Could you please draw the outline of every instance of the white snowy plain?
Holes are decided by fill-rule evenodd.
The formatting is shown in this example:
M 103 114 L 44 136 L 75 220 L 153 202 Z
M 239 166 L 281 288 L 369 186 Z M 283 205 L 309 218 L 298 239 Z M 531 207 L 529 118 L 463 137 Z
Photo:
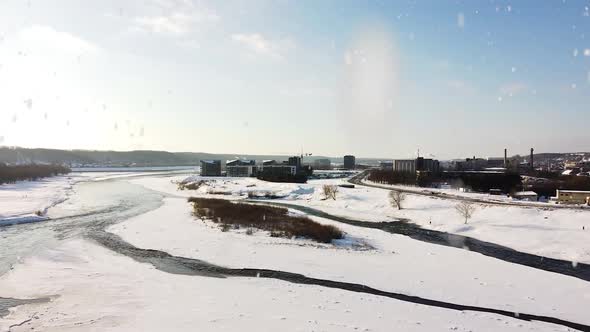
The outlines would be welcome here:
M 269 192 L 285 197 L 274 201 L 312 207 L 336 215 L 368 221 L 389 221 L 398 218 L 406 218 L 422 227 L 472 237 L 506 246 L 517 250 L 542 256 L 578 262 L 590 263 L 590 209 L 553 209 L 549 207 L 538 207 L 502 206 L 487 204 L 476 204 L 476 212 L 466 225 L 455 209 L 457 200 L 407 194 L 401 211 L 391 206 L 388 195 L 390 190 L 357 186 L 353 188 L 339 188 L 336 200 L 324 199 L 321 188 L 325 184 L 343 184 L 346 180 L 323 180 L 311 181 L 307 184 L 274 183 L 266 182 L 251 178 L 217 178 L 195 191 L 188 190 L 180 191 L 169 182 L 174 181 L 200 181 L 201 177 L 195 176 L 187 179 L 180 177 L 169 179 L 148 179 L 134 181 L 139 184 L 174 195 L 191 196 L 207 196 L 231 199 L 242 199 L 249 192 Z M 231 195 L 211 195 L 207 192 L 224 192 Z
M 183 331 L 189 330 L 222 331 L 438 331 L 449 330 L 472 331 L 568 331 L 565 327 L 537 322 L 529 322 L 490 314 L 456 311 L 413 304 L 382 297 L 262 278 L 215 278 L 169 274 L 115 253 L 84 239 L 72 239 L 26 259 L 0 278 L 0 296 L 19 298 L 52 297 L 51 302 L 25 305 L 11 309 L 10 315 L 0 319 L 0 331 L 8 331 L 12 325 L 32 319 L 10 331 L 38 330 L 51 331 Z M 375 230 L 345 225 L 314 217 L 317 222 L 335 225 L 346 232 L 347 240 L 338 245 L 319 245 L 306 240 L 272 238 L 260 230 L 249 236 L 242 229 L 223 233 L 212 223 L 195 219 L 185 197 L 196 195 L 222 197 L 207 194 L 207 186 L 195 191 L 179 191 L 169 178 L 154 177 L 127 180 L 169 194 L 162 207 L 108 228 L 136 247 L 162 250 L 174 255 L 196 258 L 227 267 L 269 268 L 304 274 L 313 277 L 365 284 L 378 289 L 452 302 L 557 317 L 590 325 L 587 308 L 590 303 L 590 284 L 581 280 L 508 263 L 467 251 L 429 244 Z M 221 179 L 211 186 L 215 191 L 226 190 L 234 193 L 223 198 L 241 199 L 247 190 L 268 190 L 288 195 L 282 201 L 311 206 L 331 213 L 372 221 L 389 220 L 396 217 L 430 218 L 420 222 L 425 226 L 464 234 L 515 247 L 518 239 L 528 245 L 531 251 L 543 251 L 544 246 L 553 246 L 555 253 L 567 250 L 567 243 L 575 253 L 585 249 L 583 240 L 548 236 L 543 246 L 534 238 L 547 231 L 527 226 L 537 222 L 538 213 L 562 213 L 512 207 L 500 207 L 496 219 L 513 217 L 516 208 L 528 221 L 498 223 L 488 211 L 494 207 L 483 207 L 466 227 L 454 212 L 452 203 L 420 196 L 408 196 L 405 209 L 398 213 L 388 203 L 386 190 L 368 188 L 340 189 L 337 200 L 322 200 L 321 185 L 335 180 L 315 181 L 307 185 L 265 183 L 254 179 Z M 585 217 L 572 221 L 561 215 L 550 214 L 552 225 L 570 236 Z M 353 249 L 348 243 L 366 244 L 360 249 Z

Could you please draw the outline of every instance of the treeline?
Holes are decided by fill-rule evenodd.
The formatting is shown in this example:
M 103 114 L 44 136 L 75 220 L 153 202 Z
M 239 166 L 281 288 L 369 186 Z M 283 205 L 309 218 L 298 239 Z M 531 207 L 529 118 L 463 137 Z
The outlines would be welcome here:
M 0 163 L 0 184 L 11 183 L 24 180 L 37 180 L 46 177 L 67 174 L 72 171 L 69 168 L 61 165 L 52 165 L 34 164 L 11 166 Z
M 519 174 L 515 173 L 500 173 L 456 172 L 424 173 L 399 172 L 388 170 L 371 170 L 368 177 L 368 180 L 379 183 L 388 184 L 395 184 L 412 185 L 422 187 L 435 187 L 445 182 L 455 188 L 468 188 L 474 191 L 483 192 L 487 192 L 491 189 L 500 189 L 503 193 L 508 193 L 522 189 L 522 182 Z
M 417 178 L 416 174 L 408 172 L 399 172 L 395 171 L 378 169 L 375 169 L 370 171 L 368 178 L 368 180 L 376 183 L 387 184 L 396 184 L 413 185 L 417 185 Z

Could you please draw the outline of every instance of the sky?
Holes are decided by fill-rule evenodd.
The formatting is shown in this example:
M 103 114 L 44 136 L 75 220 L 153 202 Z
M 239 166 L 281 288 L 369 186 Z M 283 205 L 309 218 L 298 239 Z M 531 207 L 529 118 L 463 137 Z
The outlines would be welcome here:
M 506 147 L 510 154 L 526 154 L 532 146 L 536 152 L 570 152 L 590 150 L 590 0 L 452 1 L 238 0 L 212 1 L 170 0 L 84 1 L 70 0 L 0 0 L 0 145 L 67 149 L 144 150 L 253 154 L 287 154 L 309 153 L 336 157 L 351 153 L 360 157 L 407 158 L 419 155 L 442 159 L 501 156 Z

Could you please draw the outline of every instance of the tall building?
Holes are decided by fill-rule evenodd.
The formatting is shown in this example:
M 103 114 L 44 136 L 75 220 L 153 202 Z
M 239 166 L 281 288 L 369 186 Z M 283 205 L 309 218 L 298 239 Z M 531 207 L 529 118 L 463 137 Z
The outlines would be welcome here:
M 301 169 L 302 163 L 302 158 L 298 156 L 292 156 L 294 157 L 289 157 L 288 160 L 287 164 L 290 166 L 295 166 L 297 171 L 297 172 Z
M 355 156 L 351 155 L 347 155 L 343 157 L 344 161 L 344 168 L 350 170 L 355 169 L 356 163 Z
M 401 172 L 415 173 L 416 171 L 416 160 L 414 159 L 407 159 L 403 160 L 394 160 L 394 164 L 393 167 L 394 171 Z
M 201 176 L 221 176 L 221 160 L 202 160 L 200 161 L 201 167 Z
M 394 160 L 393 169 L 398 172 L 402 172 L 415 173 L 419 171 L 422 172 L 438 172 L 440 169 L 440 165 L 438 160 L 423 158 L 424 157 L 419 157 L 415 159 L 398 160 Z

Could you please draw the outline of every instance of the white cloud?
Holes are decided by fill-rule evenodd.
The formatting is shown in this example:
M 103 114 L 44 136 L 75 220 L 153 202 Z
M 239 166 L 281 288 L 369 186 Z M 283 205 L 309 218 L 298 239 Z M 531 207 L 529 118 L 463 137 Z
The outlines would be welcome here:
M 242 45 L 251 51 L 258 54 L 276 58 L 284 58 L 284 53 L 291 49 L 295 48 L 295 43 L 291 40 L 287 39 L 283 40 L 271 40 L 266 38 L 260 34 L 256 33 L 252 33 L 248 34 L 234 34 L 231 36 L 232 40 Z
M 328 87 L 316 86 L 290 86 L 288 87 L 282 88 L 278 90 L 279 94 L 288 97 L 331 97 L 335 95 L 335 93 L 332 89 Z
M 449 80 L 445 81 L 445 83 L 450 89 L 455 90 L 458 92 L 469 93 L 474 93 L 476 92 L 476 88 L 470 83 L 466 81 L 458 79 L 451 79 L 453 80 Z
M 70 53 L 81 53 L 94 52 L 100 49 L 95 44 L 75 36 L 66 32 L 57 31 L 50 26 L 33 25 L 20 31 L 19 36 L 20 42 L 28 49 L 33 51 L 40 48 L 44 49 L 48 49 Z
M 153 2 L 154 11 L 164 14 L 136 16 L 133 20 L 133 30 L 148 31 L 156 33 L 177 36 L 181 36 L 191 32 L 196 24 L 210 22 L 216 22 L 221 18 L 213 10 L 200 6 L 195 5 L 192 1 L 186 0 L 157 0 Z
M 187 33 L 190 29 L 193 19 L 191 16 L 181 13 L 174 13 L 167 16 L 139 17 L 135 18 L 134 21 L 138 26 L 152 32 L 177 35 L 181 35 Z
M 521 82 L 510 82 L 512 83 L 507 83 L 503 85 L 499 88 L 501 94 L 511 96 L 515 95 L 524 91 L 528 89 L 527 85 Z

